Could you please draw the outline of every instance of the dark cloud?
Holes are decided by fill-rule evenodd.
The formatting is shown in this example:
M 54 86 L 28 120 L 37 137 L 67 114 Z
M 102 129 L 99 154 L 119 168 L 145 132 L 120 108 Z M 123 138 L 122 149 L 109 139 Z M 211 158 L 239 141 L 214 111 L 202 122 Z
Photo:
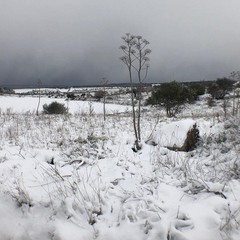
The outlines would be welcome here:
M 238 12 L 240 5 L 239 0 L 204 0 L 200 1 L 184 0 L 123 0 L 119 1 L 107 0 L 40 0 L 0 0 L 0 84 L 19 86 L 35 85 L 40 78 L 44 85 L 74 85 L 95 84 L 100 82 L 102 77 L 107 77 L 110 82 L 127 82 L 126 70 L 119 59 L 121 53 L 118 48 L 121 44 L 121 36 L 127 32 L 142 35 L 149 40 L 152 51 L 148 81 L 153 82 L 176 80 L 183 81 L 216 79 L 218 77 L 227 76 L 232 70 L 239 70 L 240 66 L 239 44 L 240 40 L 240 16 Z

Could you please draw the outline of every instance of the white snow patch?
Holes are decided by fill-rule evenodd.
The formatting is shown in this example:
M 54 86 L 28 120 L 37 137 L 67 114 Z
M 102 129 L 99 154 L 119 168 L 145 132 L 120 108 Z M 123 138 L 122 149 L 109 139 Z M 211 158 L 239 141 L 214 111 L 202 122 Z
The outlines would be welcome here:
M 187 135 L 187 132 L 192 128 L 195 123 L 197 122 L 191 119 L 186 119 L 180 121 L 172 122 L 167 124 L 165 123 L 160 125 L 156 130 L 153 135 L 152 140 L 156 143 L 161 146 L 172 146 L 179 147 L 183 146 L 185 140 Z

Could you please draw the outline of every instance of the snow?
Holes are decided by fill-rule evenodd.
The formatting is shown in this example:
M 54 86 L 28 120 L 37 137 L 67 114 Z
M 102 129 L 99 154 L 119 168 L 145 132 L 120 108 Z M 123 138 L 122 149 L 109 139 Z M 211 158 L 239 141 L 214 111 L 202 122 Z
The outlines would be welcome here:
M 220 240 L 225 239 L 238 240 L 240 236 L 240 200 L 239 159 L 238 155 L 240 147 L 238 124 L 240 120 L 236 119 L 229 122 L 224 120 L 218 121 L 212 116 L 189 118 L 190 111 L 183 113 L 188 117 L 175 119 L 161 119 L 152 135 L 152 139 L 159 142 L 156 147 L 142 142 L 142 149 L 136 153 L 131 150 L 134 140 L 130 114 L 126 110 L 126 106 L 116 105 L 107 105 L 107 110 L 110 114 L 104 123 L 102 116 L 102 103 L 93 103 L 94 114 L 89 114 L 89 102 L 72 101 L 68 102 L 71 115 L 65 116 L 35 115 L 38 98 L 32 97 L 0 96 L 0 104 L 0 239 L 25 240 L 71 240 L 93 240 L 154 240 L 158 239 L 169 240 Z M 188 130 L 195 123 L 198 127 L 202 143 L 192 152 L 175 152 L 164 147 L 168 144 L 182 144 Z M 142 120 L 142 140 L 148 140 L 156 121 L 156 114 L 150 108 Z M 41 98 L 41 104 L 49 103 L 56 99 Z M 57 101 L 67 104 L 62 98 Z M 113 114 L 117 112 L 125 114 Z
M 37 96 L 33 97 L 29 97 L 25 96 L 24 97 L 10 96 L 0 96 L 0 107 L 1 111 L 5 112 L 10 111 L 14 111 L 14 113 L 32 113 L 36 112 L 39 100 Z M 46 104 L 50 104 L 52 102 L 56 101 L 60 103 L 65 105 L 69 110 L 69 113 L 76 114 L 90 113 L 89 112 L 91 106 L 93 113 L 94 113 L 98 114 L 103 113 L 103 104 L 98 102 L 80 101 L 68 101 L 64 99 L 58 98 L 53 98 L 41 97 L 40 102 L 40 106 L 39 111 L 43 111 L 42 105 Z M 129 111 L 130 107 L 129 106 L 110 104 L 106 104 L 106 113 L 109 114 L 114 114 Z
M 188 132 L 193 126 L 197 122 L 191 119 L 185 119 L 181 121 L 175 121 L 168 124 L 165 123 L 159 126 L 155 131 L 151 140 L 155 142 L 156 144 L 160 144 L 162 146 L 174 146 L 179 147 L 183 146 L 185 140 Z

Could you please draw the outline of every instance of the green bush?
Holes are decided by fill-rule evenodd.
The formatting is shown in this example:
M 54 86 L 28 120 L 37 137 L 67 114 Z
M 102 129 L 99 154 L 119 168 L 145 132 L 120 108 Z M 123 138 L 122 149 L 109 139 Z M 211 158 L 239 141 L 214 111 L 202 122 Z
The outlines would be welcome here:
M 64 104 L 59 103 L 55 101 L 56 102 L 53 102 L 49 104 L 44 104 L 43 107 L 43 113 L 48 114 L 66 114 L 68 112 L 66 106 L 65 108 Z
M 197 100 L 199 96 L 204 95 L 205 93 L 205 88 L 206 88 L 204 84 L 202 83 L 190 83 L 188 86 L 190 89 L 192 91 L 194 100 Z
M 234 81 L 230 80 L 226 78 L 221 78 L 219 79 L 218 79 L 208 87 L 208 91 L 207 92 L 212 95 L 213 98 L 218 99 L 224 99 L 225 95 L 227 94 L 232 90 Z
M 172 117 L 174 116 L 181 111 L 184 104 L 188 102 L 192 102 L 194 99 L 193 91 L 189 88 L 186 86 L 175 81 L 168 83 L 164 83 L 157 87 L 153 90 L 152 95 L 147 101 L 147 104 L 158 105 L 163 106 L 165 109 L 168 117 Z

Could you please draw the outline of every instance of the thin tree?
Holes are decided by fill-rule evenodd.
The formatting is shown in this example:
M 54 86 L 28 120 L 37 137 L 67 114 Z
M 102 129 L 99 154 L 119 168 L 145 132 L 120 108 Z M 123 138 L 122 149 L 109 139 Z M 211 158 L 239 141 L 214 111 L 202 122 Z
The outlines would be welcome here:
M 238 115 L 239 106 L 240 102 L 240 94 L 239 90 L 240 84 L 240 71 L 232 71 L 230 75 L 230 79 L 234 80 L 235 81 L 237 82 L 233 84 L 234 88 L 233 86 L 233 98 L 232 115 L 235 116 L 233 115 Z M 236 103 L 236 99 L 237 97 L 237 101 Z
M 106 105 L 105 107 L 106 103 L 106 85 L 108 84 L 108 80 L 104 77 L 103 79 L 102 77 L 103 92 L 104 92 L 103 97 L 103 108 L 104 122 L 106 119 Z
M 42 84 L 40 79 L 39 78 L 37 82 L 38 86 L 38 103 L 36 113 L 37 117 L 39 114 L 39 109 L 41 98 L 41 86 Z
M 127 67 L 129 75 L 130 84 L 131 90 L 132 117 L 134 131 L 135 137 L 135 142 L 136 150 L 142 149 L 140 144 L 141 140 L 141 128 L 140 124 L 141 118 L 141 110 L 142 88 L 142 82 L 146 79 L 148 72 L 148 68 L 149 68 L 148 64 L 149 60 L 148 56 L 152 51 L 146 47 L 150 44 L 147 40 L 143 39 L 142 36 L 135 36 L 128 33 L 122 37 L 123 43 L 120 47 L 123 53 L 123 55 L 120 59 Z M 136 113 L 134 97 L 133 76 L 133 70 L 136 71 L 139 85 L 138 90 L 138 113 L 136 118 Z

